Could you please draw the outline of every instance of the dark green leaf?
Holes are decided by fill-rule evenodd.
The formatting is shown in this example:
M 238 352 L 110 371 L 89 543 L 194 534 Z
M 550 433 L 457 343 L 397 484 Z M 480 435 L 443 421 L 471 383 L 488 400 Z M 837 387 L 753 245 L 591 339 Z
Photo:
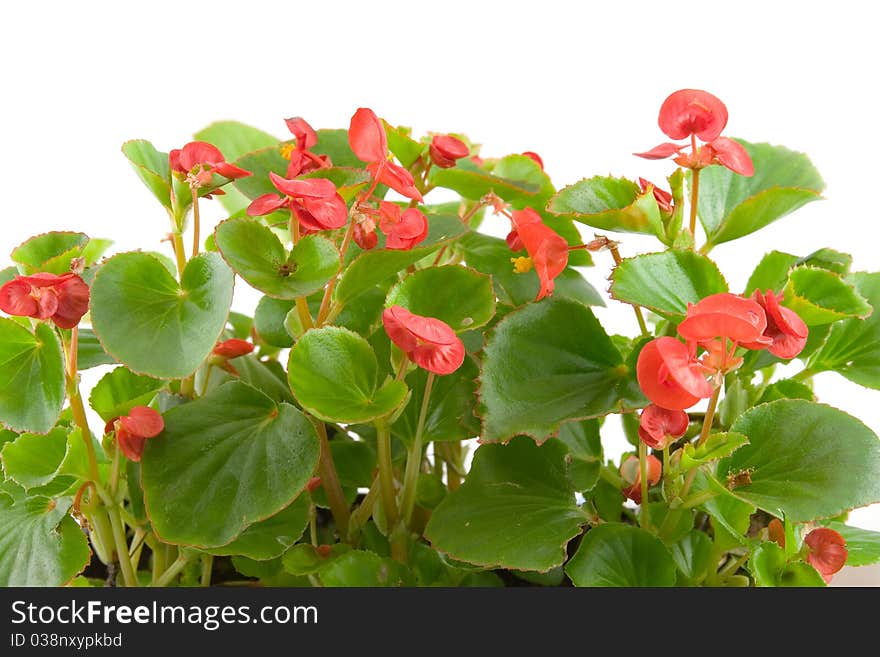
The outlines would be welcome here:
M 88 328 L 80 327 L 78 331 L 78 344 L 77 357 L 79 370 L 86 370 L 101 365 L 115 364 L 116 360 L 111 356 L 105 352 L 93 330 Z
M 576 490 L 580 492 L 590 491 L 597 483 L 603 460 L 603 454 L 598 419 L 588 420 L 563 424 L 560 428 L 558 439 L 565 445 L 569 452 L 567 458 L 569 476 Z
M 251 525 L 232 542 L 225 546 L 206 550 L 209 554 L 220 555 L 240 555 L 251 559 L 263 561 L 279 557 L 293 545 L 302 535 L 309 521 L 310 498 L 304 493 L 299 495 L 295 501 L 275 515 Z
M 693 530 L 683 537 L 670 547 L 672 557 L 681 574 L 689 584 L 699 584 L 708 573 L 709 569 L 712 565 L 711 561 L 712 553 L 712 539 L 703 531 Z
M 89 398 L 89 404 L 105 422 L 127 414 L 134 406 L 144 406 L 149 404 L 159 390 L 165 386 L 165 382 L 151 377 L 138 375 L 123 367 L 118 367 L 103 377 L 93 388 Z
M 631 232 L 651 234 L 660 237 L 664 236 L 659 209 L 652 193 L 642 193 L 638 185 L 624 178 L 618 178 L 597 176 L 589 179 L 585 179 L 563 189 L 552 198 L 548 206 L 549 211 L 555 214 L 569 216 L 575 220 L 601 230 L 620 232 Z
M 589 587 L 668 587 L 675 584 L 675 563 L 666 547 L 656 537 L 637 527 L 616 523 L 604 523 L 587 532 L 576 553 L 565 567 L 566 572 L 576 586 Z
M 293 346 L 293 339 L 285 327 L 285 320 L 289 312 L 295 308 L 295 301 L 264 296 L 258 303 L 254 315 L 254 327 L 260 339 L 272 346 L 280 348 L 287 348 Z
M 26 490 L 46 485 L 54 479 L 67 453 L 67 429 L 57 427 L 45 435 L 24 433 L 18 436 L 15 440 L 4 445 L 1 454 L 4 474 Z

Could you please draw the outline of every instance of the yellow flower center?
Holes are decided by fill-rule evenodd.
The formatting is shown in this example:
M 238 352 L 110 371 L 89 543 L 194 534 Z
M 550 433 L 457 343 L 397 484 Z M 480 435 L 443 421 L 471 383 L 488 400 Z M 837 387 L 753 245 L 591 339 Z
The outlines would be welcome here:
M 283 158 L 290 161 L 292 152 L 297 148 L 294 144 L 283 144 L 280 149 L 280 153 Z
M 514 266 L 514 272 L 519 274 L 520 273 L 525 273 L 531 271 L 533 268 L 533 263 L 530 257 L 518 257 L 510 259 Z

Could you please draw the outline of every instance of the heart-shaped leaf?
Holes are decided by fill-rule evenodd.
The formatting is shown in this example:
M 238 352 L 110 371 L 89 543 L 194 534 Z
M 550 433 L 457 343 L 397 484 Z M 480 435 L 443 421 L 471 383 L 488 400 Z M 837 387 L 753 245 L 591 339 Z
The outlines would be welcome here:
M 659 209 L 652 193 L 643 193 L 635 183 L 624 178 L 619 178 L 596 176 L 579 182 L 564 188 L 551 199 L 548 208 L 551 213 L 570 217 L 578 222 L 597 228 L 610 231 L 643 233 L 662 236 L 663 230 Z
M 253 287 L 273 297 L 287 299 L 306 296 L 322 288 L 339 269 L 340 261 L 339 253 L 333 243 L 322 237 L 313 234 L 302 238 L 288 254 L 279 239 L 270 229 L 254 220 L 246 218 L 232 218 L 218 225 L 215 232 L 216 243 L 226 261 L 232 269 Z
M 0 411 L 0 423 L 18 432 L 46 433 L 54 426 L 61 412 L 65 396 L 65 366 L 61 345 L 54 331 L 48 323 L 38 323 L 33 332 L 13 319 L 0 318 Z
M 849 319 L 834 323 L 827 338 L 822 346 L 809 361 L 809 368 L 816 371 L 832 370 L 861 385 L 875 389 L 880 389 L 880 309 L 880 273 L 858 273 L 853 275 L 853 280 L 856 290 L 869 301 L 875 311 L 866 319 Z
M 794 522 L 803 522 L 837 515 L 846 510 L 880 501 L 880 439 L 859 420 L 835 408 L 802 400 L 788 400 L 784 399 L 755 407 L 740 416 L 730 429 L 748 437 L 750 442 L 719 463 L 719 476 L 746 478 L 747 482 L 732 489 L 734 495 L 772 514 L 785 517 Z
M 18 436 L 15 440 L 4 445 L 1 453 L 4 475 L 27 490 L 48 484 L 53 480 L 67 452 L 68 445 L 67 430 L 61 427 L 57 427 L 45 435 L 24 433 Z
M 227 555 L 240 555 L 251 559 L 263 561 L 279 557 L 293 545 L 302 535 L 309 521 L 310 500 L 308 494 L 300 494 L 295 501 L 278 513 L 266 519 L 253 524 L 240 534 L 237 538 L 226 546 L 205 550 L 211 554 L 220 556 Z
M 401 381 L 393 380 L 382 383 L 379 379 L 379 369 L 375 354 L 366 339 L 348 330 L 336 326 L 307 331 L 291 349 L 288 368 L 290 385 L 299 403 L 313 415 L 329 421 L 349 423 L 362 423 L 387 415 L 396 409 L 405 399 L 408 387 Z
M 604 523 L 587 532 L 576 553 L 565 567 L 566 572 L 577 587 L 669 587 L 674 585 L 676 567 L 671 555 L 661 541 L 643 529 L 619 523 Z
M 575 503 L 573 487 L 566 473 L 565 459 L 567 451 L 560 443 L 554 441 L 538 447 L 531 439 L 521 437 L 513 440 L 507 445 L 482 445 L 477 451 L 469 474 L 462 487 L 450 494 L 433 512 L 425 533 L 434 547 L 455 559 L 482 566 L 547 571 L 565 561 L 565 544 L 578 533 L 588 517 Z
M 245 383 L 234 381 L 223 385 L 196 401 L 175 407 L 164 414 L 165 429 L 161 435 L 147 441 L 141 464 L 145 504 L 154 529 L 166 542 L 203 547 L 220 547 L 239 537 L 249 527 L 276 514 L 290 504 L 305 487 L 317 467 L 319 444 L 314 426 L 297 408 L 285 403 L 277 403 Z
M 165 387 L 165 382 L 151 377 L 139 375 L 124 367 L 118 367 L 104 376 L 94 387 L 89 397 L 89 404 L 99 415 L 106 422 L 118 417 L 127 415 L 133 407 L 148 405 L 158 392 Z
M 505 441 L 518 434 L 526 434 L 540 442 L 555 434 L 562 422 L 597 417 L 624 408 L 638 407 L 644 404 L 631 368 L 625 364 L 621 355 L 589 309 L 572 301 L 554 298 L 526 306 L 508 315 L 497 325 L 485 348 L 479 391 L 483 424 L 482 441 Z
M 72 503 L 72 498 L 31 497 L 19 499 L 14 502 L 9 496 L 0 493 L 0 587 L 28 586 L 35 587 L 56 587 L 65 585 L 85 568 L 91 558 L 88 543 L 83 531 L 67 513 Z
M 401 305 L 415 314 L 439 319 L 447 324 L 457 332 L 479 328 L 490 321 L 495 311 L 495 297 L 490 276 L 469 268 L 460 266 L 443 266 L 424 269 L 407 276 L 389 292 L 385 306 Z
M 159 260 L 145 253 L 130 252 L 117 255 L 105 261 L 91 288 L 91 317 L 93 327 L 106 351 L 134 371 L 160 378 L 181 378 L 193 373 L 210 353 L 225 327 L 233 292 L 233 273 L 216 253 L 203 253 L 189 261 L 179 285 Z
M 739 175 L 722 166 L 711 166 L 700 171 L 698 213 L 711 246 L 747 235 L 786 215 L 811 201 L 818 200 L 825 185 L 819 173 L 804 154 L 791 151 L 783 147 L 762 143 L 754 144 L 737 139 L 748 152 L 754 165 L 755 173 L 749 177 Z
M 70 271 L 71 259 L 81 257 L 84 249 L 89 242 L 89 238 L 86 234 L 77 232 L 57 231 L 47 233 L 30 238 L 14 250 L 11 255 L 11 259 L 18 264 L 24 274 L 28 275 L 38 272 L 46 272 L 60 275 Z
M 789 278 L 784 290 L 784 305 L 794 311 L 810 326 L 819 325 L 834 322 L 841 319 L 853 317 L 864 319 L 872 313 L 872 306 L 855 289 L 838 275 L 828 270 L 814 267 L 796 267 L 789 274 Z
M 686 313 L 688 303 L 695 303 L 707 296 L 729 290 L 727 284 L 715 263 L 708 258 L 689 250 L 669 250 L 664 252 L 644 254 L 623 260 L 613 271 L 611 293 L 613 298 L 636 305 L 642 306 L 660 313 L 681 316 Z

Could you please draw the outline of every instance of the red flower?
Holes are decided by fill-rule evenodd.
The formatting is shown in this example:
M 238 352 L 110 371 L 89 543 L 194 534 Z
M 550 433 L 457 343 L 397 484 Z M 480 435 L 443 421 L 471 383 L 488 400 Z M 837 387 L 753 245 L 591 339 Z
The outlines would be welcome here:
M 684 410 L 694 405 L 702 398 L 707 398 L 712 396 L 713 388 L 703 375 L 701 366 L 692 356 L 687 346 L 674 338 L 670 337 L 660 337 L 649 342 L 642 348 L 637 361 L 637 379 L 642 390 L 651 402 L 665 409 L 674 410 Z
M 523 243 L 516 230 L 511 230 L 506 237 L 505 240 L 507 244 L 511 251 L 515 252 L 520 251 L 525 248 Z
M 542 159 L 537 153 L 530 151 L 525 151 L 520 154 L 531 159 L 539 165 L 542 170 L 544 169 L 544 164 Z
M 658 123 L 662 131 L 672 139 L 691 139 L 691 153 L 681 153 L 688 144 L 663 143 L 648 151 L 635 155 L 648 159 L 663 159 L 676 155 L 675 162 L 686 168 L 699 169 L 712 164 L 720 164 L 741 175 L 750 176 L 754 173 L 753 163 L 746 150 L 737 142 L 720 136 L 727 122 L 728 112 L 722 101 L 710 93 L 701 90 L 683 89 L 672 93 L 661 106 Z M 696 146 L 696 138 L 707 143 L 701 147 Z
M 69 273 L 58 275 L 47 273 L 37 273 L 30 276 L 17 276 L 0 287 L 0 310 L 15 316 L 25 316 L 43 320 L 50 319 L 60 328 L 70 329 L 77 325 L 89 307 L 89 287 L 78 274 Z
M 402 212 L 399 206 L 391 202 L 381 201 L 379 211 L 381 229 L 386 235 L 386 248 L 398 250 L 409 250 L 425 239 L 428 233 L 428 223 L 424 214 L 417 209 L 410 208 Z
M 464 345 L 452 329 L 445 323 L 438 319 L 416 315 L 400 306 L 393 306 L 384 310 L 382 316 L 384 328 L 389 337 L 411 360 L 424 369 L 439 375 L 450 374 L 459 368 L 463 362 L 466 353 Z
M 359 108 L 352 117 L 349 132 L 349 142 L 352 150 L 359 159 L 367 163 L 367 167 L 376 182 L 384 184 L 406 197 L 421 202 L 423 199 L 421 193 L 416 189 L 412 175 L 404 168 L 389 161 L 389 153 L 385 128 L 373 111 L 367 108 Z
M 375 222 L 370 216 L 363 215 L 361 219 L 356 222 L 353 228 L 352 235 L 355 242 L 361 249 L 370 250 L 376 247 L 378 243 L 378 237 Z
M 805 346 L 808 336 L 808 327 L 794 311 L 780 305 L 781 295 L 776 295 L 772 290 L 768 290 L 763 294 L 757 289 L 751 298 L 763 308 L 766 314 L 767 325 L 763 333 L 763 340 L 758 342 L 743 344 L 748 349 L 760 349 L 765 347 L 774 355 L 785 360 L 793 358 L 799 354 Z M 765 343 L 767 339 L 771 341 L 769 345 Z
M 718 293 L 704 298 L 696 304 L 688 304 L 687 317 L 678 326 L 678 333 L 688 341 L 700 343 L 709 341 L 715 338 L 726 338 L 738 344 L 758 342 L 769 345 L 769 340 L 761 337 L 767 327 L 767 319 L 763 308 L 753 300 L 729 293 Z
M 286 125 L 295 138 L 296 142 L 295 146 L 289 145 L 282 146 L 281 155 L 290 161 L 285 178 L 292 179 L 298 176 L 315 170 L 332 166 L 329 156 L 312 153 L 309 149 L 316 145 L 318 140 L 317 134 L 311 126 L 301 117 L 285 118 Z
M 826 583 L 831 581 L 834 574 L 841 570 L 846 563 L 848 556 L 845 539 L 837 532 L 828 528 L 822 527 L 813 530 L 805 537 L 804 542 L 808 549 L 807 560 L 822 576 Z
M 429 153 L 432 163 L 441 168 L 448 168 L 453 167 L 458 159 L 465 157 L 469 154 L 469 149 L 467 145 L 457 138 L 450 135 L 435 135 L 432 139 L 429 149 Z
M 346 224 L 348 212 L 345 202 L 338 193 L 332 181 L 320 178 L 288 180 L 270 171 L 269 176 L 273 184 L 283 195 L 265 194 L 252 201 L 246 210 L 249 216 L 262 216 L 286 207 L 295 215 L 304 229 L 312 232 L 340 228 Z
M 245 340 L 236 338 L 232 338 L 221 342 L 217 342 L 212 353 L 225 359 L 233 359 L 250 353 L 254 350 L 255 345 Z
M 540 280 L 540 287 L 536 301 L 552 294 L 555 286 L 555 278 L 560 275 L 567 265 L 568 261 L 568 244 L 565 239 L 544 224 L 536 211 L 530 208 L 526 208 L 522 210 L 513 211 L 511 215 L 511 221 L 521 243 L 527 251 Z
M 132 408 L 128 415 L 117 418 L 108 422 L 105 428 L 105 433 L 116 432 L 117 444 L 124 455 L 131 461 L 139 462 L 142 456 L 146 440 L 156 436 L 164 430 L 164 422 L 162 417 L 157 411 L 145 406 L 137 406 Z
M 630 455 L 620 466 L 620 473 L 626 483 L 630 485 L 621 491 L 627 498 L 639 504 L 642 502 L 641 491 L 641 474 L 638 457 Z M 662 465 L 660 461 L 652 455 L 648 455 L 647 459 L 648 471 L 648 483 L 649 487 L 655 485 L 659 482 L 662 472 Z
M 671 410 L 651 404 L 642 411 L 638 433 L 642 442 L 654 449 L 662 450 L 668 445 L 685 434 L 689 423 L 688 415 L 682 410 Z
M 649 181 L 640 177 L 638 180 L 639 187 L 644 194 L 650 186 L 653 194 L 659 208 L 665 212 L 671 213 L 674 210 L 672 194 L 658 187 Z
M 252 175 L 252 173 L 228 163 L 218 148 L 208 143 L 199 141 L 187 143 L 182 149 L 174 149 L 169 154 L 169 159 L 171 170 L 186 176 L 186 180 L 192 187 L 206 187 L 210 182 L 214 172 L 229 179 L 236 179 Z M 221 189 L 212 193 L 222 194 Z

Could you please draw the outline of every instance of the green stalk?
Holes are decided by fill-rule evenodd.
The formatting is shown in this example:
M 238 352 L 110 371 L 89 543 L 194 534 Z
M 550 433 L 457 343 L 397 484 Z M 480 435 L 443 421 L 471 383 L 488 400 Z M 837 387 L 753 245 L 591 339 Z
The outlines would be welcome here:
M 424 427 L 428 410 L 430 397 L 435 377 L 434 372 L 429 372 L 427 378 L 415 436 L 408 454 L 404 478 L 403 490 L 401 500 L 401 513 L 404 526 L 410 526 L 414 507 L 418 480 L 422 461 Z

